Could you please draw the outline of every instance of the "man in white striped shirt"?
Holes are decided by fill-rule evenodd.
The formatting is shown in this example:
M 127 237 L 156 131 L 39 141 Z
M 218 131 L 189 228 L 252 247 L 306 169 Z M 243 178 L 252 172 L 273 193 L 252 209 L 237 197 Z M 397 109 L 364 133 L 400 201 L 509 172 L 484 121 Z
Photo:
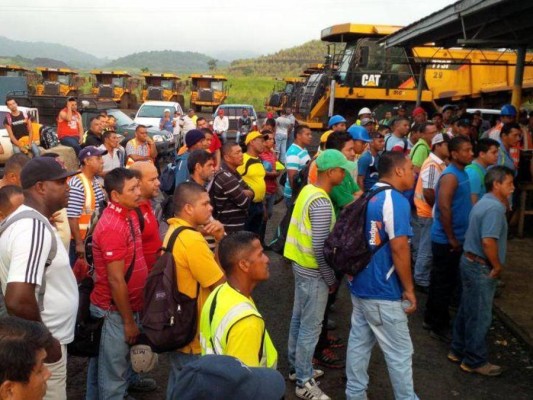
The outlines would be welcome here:
M 5 223 L 18 217 L 22 219 L 12 222 L 2 234 L 0 242 L 0 279 L 5 297 L 5 303 L 9 314 L 25 319 L 44 323 L 51 333 L 54 339 L 48 348 L 45 363 L 51 372 L 45 399 L 62 400 L 66 399 L 66 376 L 67 360 L 66 345 L 73 340 L 75 323 L 78 306 L 78 290 L 76 280 L 70 267 L 68 255 L 57 231 L 48 221 L 54 213 L 65 207 L 68 199 L 67 177 L 76 173 L 65 171 L 53 157 L 37 157 L 28 162 L 21 172 L 21 184 L 24 191 L 25 203 L 7 218 Z M 32 212 L 34 216 L 23 216 L 19 214 Z

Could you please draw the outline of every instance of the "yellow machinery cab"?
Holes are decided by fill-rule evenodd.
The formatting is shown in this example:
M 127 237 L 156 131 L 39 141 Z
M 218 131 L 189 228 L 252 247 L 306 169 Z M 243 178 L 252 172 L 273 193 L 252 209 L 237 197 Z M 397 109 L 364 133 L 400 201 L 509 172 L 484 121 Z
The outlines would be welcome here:
M 276 77 L 276 83 L 270 95 L 266 100 L 265 105 L 265 110 L 268 112 L 278 112 L 285 108 L 289 107 L 291 108 L 295 107 L 297 94 L 300 89 L 306 80 L 302 77 L 285 77 L 281 79 Z
M 80 88 L 83 83 L 83 79 L 79 76 L 77 71 L 67 68 L 36 67 L 37 71 L 39 71 L 42 77 L 42 82 L 36 85 L 36 94 L 39 96 L 45 95 L 46 96 L 77 96 Z
M 112 71 L 102 70 L 92 70 L 90 73 L 94 75 L 95 79 L 91 92 L 99 100 L 112 100 L 120 104 L 120 107 L 124 109 L 137 108 L 137 97 L 133 91 L 136 87 L 138 83 L 138 80 L 134 78 L 126 71 L 122 71 L 116 70 Z
M 210 107 L 214 111 L 218 105 L 223 104 L 228 95 L 228 89 L 226 85 L 227 79 L 225 76 L 221 75 L 192 74 L 190 77 L 191 81 L 191 93 L 190 106 L 198 112 L 203 107 Z
M 181 81 L 180 77 L 172 73 L 143 73 L 142 75 L 145 81 L 142 92 L 142 102 L 149 100 L 178 102 L 184 109 L 184 99 L 183 95 L 184 85 Z

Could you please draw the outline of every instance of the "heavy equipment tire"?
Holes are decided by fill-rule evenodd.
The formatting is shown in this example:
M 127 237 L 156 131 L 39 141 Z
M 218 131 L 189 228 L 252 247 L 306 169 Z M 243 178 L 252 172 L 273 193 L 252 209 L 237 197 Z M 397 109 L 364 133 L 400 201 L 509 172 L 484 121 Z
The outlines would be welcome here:
M 138 107 L 137 97 L 135 94 L 131 93 L 129 95 L 129 107 L 132 109 L 137 109 Z
M 123 109 L 129 109 L 130 107 L 129 100 L 129 96 L 128 94 L 124 94 L 121 98 L 120 103 L 120 108 Z
M 185 100 L 183 95 L 178 95 L 176 96 L 172 96 L 176 98 L 176 99 L 172 101 L 174 101 L 179 103 L 183 111 L 185 111 Z

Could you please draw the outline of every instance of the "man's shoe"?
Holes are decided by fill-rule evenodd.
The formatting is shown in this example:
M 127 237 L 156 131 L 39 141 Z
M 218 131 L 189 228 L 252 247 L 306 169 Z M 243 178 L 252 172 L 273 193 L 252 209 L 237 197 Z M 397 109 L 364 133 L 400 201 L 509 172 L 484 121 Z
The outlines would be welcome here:
M 329 368 L 334 369 L 341 369 L 345 367 L 345 362 L 341 359 L 340 359 L 331 349 L 327 348 L 323 350 L 313 358 L 313 363 Z
M 462 361 L 462 359 L 454 353 L 451 351 L 450 351 L 447 356 L 447 359 L 452 362 L 455 363 L 461 363 Z
M 477 368 L 473 368 L 469 367 L 463 363 L 461 363 L 460 368 L 464 371 L 470 373 L 474 373 L 479 374 L 485 376 L 497 376 L 501 375 L 502 371 L 502 369 L 500 366 L 491 364 L 492 363 L 487 363 Z
M 317 379 L 323 376 L 324 375 L 324 371 L 319 369 L 313 369 L 313 378 L 311 379 Z M 290 372 L 288 377 L 290 382 L 295 382 L 297 378 L 296 377 L 296 373 L 297 372 L 293 371 L 291 372 Z
M 155 380 L 151 378 L 141 378 L 134 382 L 129 384 L 128 389 L 129 392 L 134 392 L 143 393 L 155 391 L 157 388 L 157 384 Z
M 327 322 L 327 330 L 334 330 L 338 327 L 337 326 L 336 322 L 330 319 L 328 319 Z
M 314 379 L 312 379 L 307 382 L 302 387 L 296 386 L 295 393 L 298 398 L 309 400 L 331 400 L 331 398 L 324 393 L 318 386 Z
M 345 346 L 344 341 L 340 338 L 333 335 L 328 334 L 327 338 L 329 347 L 332 348 L 341 348 Z
M 450 332 L 447 330 L 435 330 L 431 329 L 429 333 L 430 337 L 431 337 L 438 340 L 448 344 L 451 343 L 452 339 Z

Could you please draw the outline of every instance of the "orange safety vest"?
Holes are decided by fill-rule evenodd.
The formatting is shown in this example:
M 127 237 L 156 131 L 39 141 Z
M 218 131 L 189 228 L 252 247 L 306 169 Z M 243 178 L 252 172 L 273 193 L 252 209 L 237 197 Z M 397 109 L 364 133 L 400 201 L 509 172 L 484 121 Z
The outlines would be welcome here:
M 85 201 L 83 209 L 78 222 L 81 238 L 84 239 L 88 231 L 92 215 L 96 208 L 96 197 L 92 183 L 83 173 L 77 175 L 83 184 L 85 196 Z
M 445 168 L 445 163 L 440 164 L 435 160 L 430 155 L 424 162 L 421 168 L 421 171 L 419 175 L 415 189 L 414 197 L 414 201 L 417 211 L 417 216 L 425 218 L 432 218 L 432 208 L 426 201 L 423 195 L 422 172 L 424 170 L 432 165 L 441 173 L 442 173 Z

